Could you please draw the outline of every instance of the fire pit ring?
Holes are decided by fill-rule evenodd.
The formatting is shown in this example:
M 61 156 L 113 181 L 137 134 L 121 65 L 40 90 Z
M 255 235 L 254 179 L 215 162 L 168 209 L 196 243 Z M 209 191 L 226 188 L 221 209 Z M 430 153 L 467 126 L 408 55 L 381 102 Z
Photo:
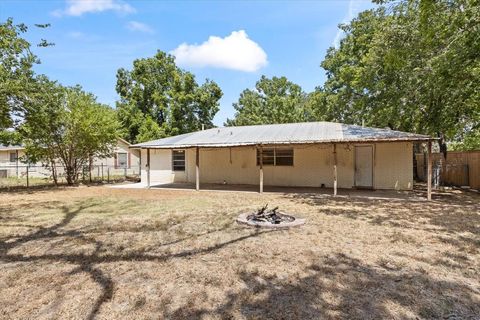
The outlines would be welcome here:
M 236 220 L 238 224 L 242 224 L 253 227 L 269 228 L 274 229 L 278 229 L 296 227 L 305 224 L 305 219 L 296 218 L 283 212 L 277 211 L 278 207 L 274 208 L 273 210 L 267 211 L 267 205 L 253 213 L 251 212 L 246 212 L 239 215 Z

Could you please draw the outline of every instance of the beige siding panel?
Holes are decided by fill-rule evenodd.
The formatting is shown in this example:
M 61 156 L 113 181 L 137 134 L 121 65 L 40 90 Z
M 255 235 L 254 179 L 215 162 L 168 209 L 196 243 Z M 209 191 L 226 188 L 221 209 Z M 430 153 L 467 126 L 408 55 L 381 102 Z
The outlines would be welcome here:
M 3 150 L 1 151 L 0 152 L 0 166 L 16 166 L 16 163 L 14 162 L 10 162 L 10 154 L 11 152 L 15 152 L 17 150 Z M 25 155 L 25 153 L 23 150 L 19 150 L 18 153 L 19 161 L 18 165 L 20 166 L 24 166 L 25 164 L 21 162 L 21 161 Z M 37 164 L 40 165 L 42 164 Z
M 150 149 L 150 160 L 151 164 L 150 173 L 150 181 L 151 185 L 160 184 L 166 184 L 176 182 L 187 182 L 188 173 L 188 166 L 187 164 L 190 157 L 188 152 L 186 152 L 186 169 L 184 172 L 172 171 L 172 150 L 166 149 Z M 141 152 L 141 157 L 145 160 L 142 162 L 141 173 L 141 181 L 146 183 L 147 179 L 147 171 L 146 167 L 147 163 L 147 150 L 144 148 Z
M 278 186 L 307 186 L 318 187 L 323 184 L 327 187 L 333 187 L 333 145 L 300 147 L 294 147 L 294 166 L 264 166 L 264 184 Z M 239 147 L 235 148 L 222 148 L 200 149 L 200 183 L 255 184 L 259 184 L 259 169 L 256 165 L 256 149 L 252 147 Z M 339 146 L 338 151 L 339 171 L 339 187 L 350 188 L 353 184 L 353 152 L 350 148 Z M 195 183 L 195 150 L 191 150 L 188 166 L 191 173 L 188 182 Z
M 413 145 L 409 142 L 397 142 L 393 143 L 379 143 L 375 145 L 374 170 L 374 188 L 379 189 L 411 190 L 413 187 Z
M 294 146 L 294 166 L 264 166 L 264 184 L 275 186 L 297 186 L 320 187 L 323 183 L 326 187 L 333 188 L 333 145 Z M 248 184 L 259 185 L 259 169 L 256 165 L 256 147 L 236 147 L 234 148 L 200 148 L 200 183 L 207 183 Z M 375 145 L 374 174 L 374 187 L 380 189 L 411 189 L 413 179 L 412 164 L 412 143 L 380 143 Z M 186 149 L 186 172 L 171 172 L 171 150 L 151 149 L 151 182 L 155 184 L 187 181 L 191 183 L 195 183 L 195 148 Z M 354 184 L 354 145 L 342 144 L 337 144 L 338 178 L 338 188 L 352 188 Z M 145 160 L 142 164 L 142 181 L 146 181 Z M 142 150 L 142 158 L 146 160 L 146 150 Z
M 237 148 L 230 148 L 200 149 L 200 183 L 216 183 L 243 184 L 258 184 L 259 174 L 256 165 L 256 158 L 255 148 L 249 147 L 241 147 Z M 193 168 L 189 181 L 194 183 L 195 179 L 195 151 L 193 148 L 189 167 Z
M 140 151 L 137 149 L 130 149 L 128 144 L 120 140 L 119 139 L 116 146 L 114 149 L 114 153 L 130 153 L 130 164 L 131 168 L 136 169 L 140 166 Z M 93 162 L 93 165 L 100 165 L 102 164 L 113 168 L 115 165 L 115 159 L 113 156 L 106 158 L 95 158 Z

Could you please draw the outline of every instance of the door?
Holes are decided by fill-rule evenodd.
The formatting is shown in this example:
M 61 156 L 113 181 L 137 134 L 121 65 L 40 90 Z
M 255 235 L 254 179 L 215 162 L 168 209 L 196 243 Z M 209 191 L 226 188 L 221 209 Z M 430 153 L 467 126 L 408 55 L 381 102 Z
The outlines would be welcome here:
M 355 186 L 362 188 L 373 188 L 373 147 L 370 145 L 366 145 L 364 146 L 355 146 Z

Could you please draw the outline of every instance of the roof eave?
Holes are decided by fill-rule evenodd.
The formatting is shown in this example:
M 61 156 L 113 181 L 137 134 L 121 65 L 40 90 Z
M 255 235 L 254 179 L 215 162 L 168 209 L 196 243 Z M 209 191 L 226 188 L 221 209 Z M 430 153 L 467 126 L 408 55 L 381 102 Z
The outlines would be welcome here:
M 140 144 L 131 146 L 132 149 L 175 149 L 199 147 L 209 147 L 213 148 L 232 147 L 263 145 L 288 145 L 311 144 L 328 144 L 337 143 L 342 144 L 361 143 L 384 142 L 425 142 L 438 140 L 438 138 L 427 137 L 423 137 L 389 138 L 363 139 L 333 140 L 311 141 L 270 141 L 256 142 L 234 143 L 209 143 L 187 144 L 159 145 L 146 145 Z

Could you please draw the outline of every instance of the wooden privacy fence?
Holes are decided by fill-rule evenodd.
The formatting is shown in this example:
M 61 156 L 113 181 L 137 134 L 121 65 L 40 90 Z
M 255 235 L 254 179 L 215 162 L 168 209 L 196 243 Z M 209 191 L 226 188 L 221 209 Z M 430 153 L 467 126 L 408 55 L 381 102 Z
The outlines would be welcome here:
M 466 152 L 452 151 L 448 151 L 446 161 L 443 160 L 443 155 L 440 153 L 432 153 L 432 160 L 434 168 L 434 180 L 436 172 L 441 184 L 459 186 L 469 186 L 471 188 L 480 190 L 480 150 L 476 151 L 464 151 Z M 422 153 L 414 154 L 417 162 L 417 175 L 420 180 L 425 181 L 426 179 L 426 155 Z

